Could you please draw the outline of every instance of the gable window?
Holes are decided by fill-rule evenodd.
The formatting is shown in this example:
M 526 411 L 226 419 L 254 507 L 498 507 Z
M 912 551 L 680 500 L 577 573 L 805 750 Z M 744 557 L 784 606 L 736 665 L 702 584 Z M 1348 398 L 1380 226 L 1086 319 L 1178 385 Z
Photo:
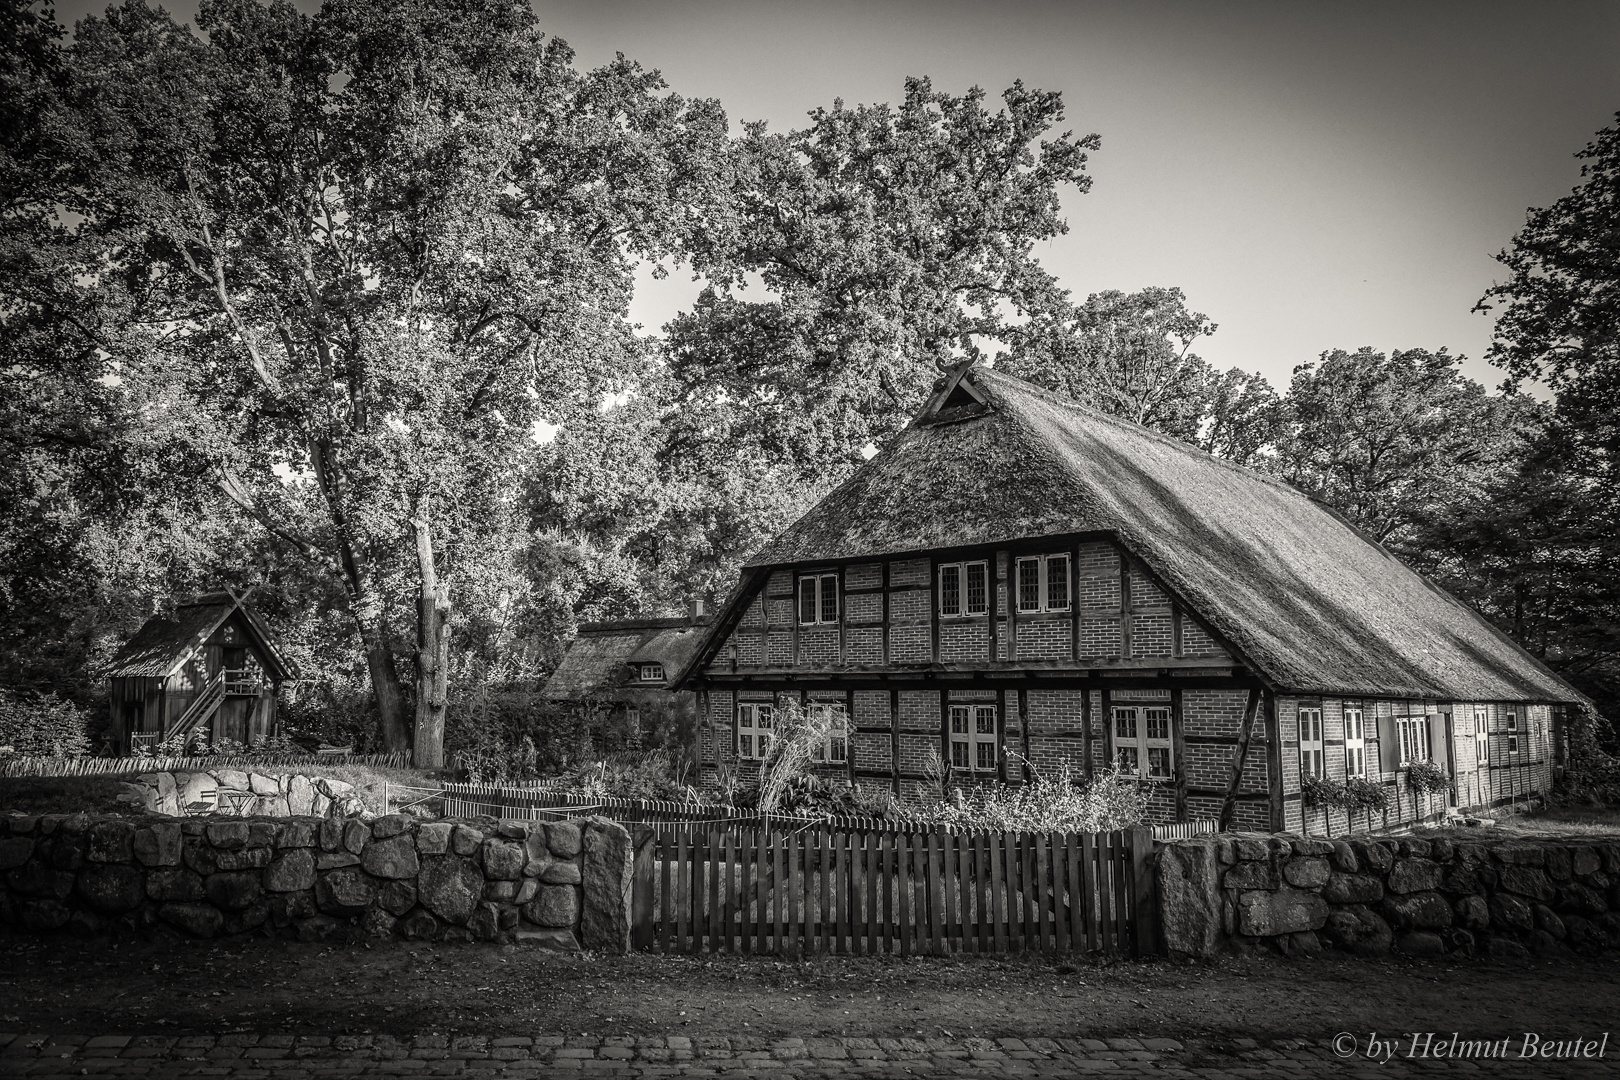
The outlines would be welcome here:
M 644 663 L 639 665 L 639 680 L 644 682 L 659 681 L 664 680 L 664 670 L 661 663 Z
M 822 743 L 814 749 L 813 758 L 816 762 L 841 763 L 848 761 L 848 719 L 846 707 L 843 703 L 811 703 L 809 709 L 813 718 L 827 717 L 829 721 L 826 737 Z
M 1426 716 L 1396 717 L 1397 730 L 1400 748 L 1400 764 L 1403 766 L 1418 762 L 1430 761 L 1429 724 Z
M 1124 771 L 1145 780 L 1171 780 L 1173 764 L 1170 737 L 1171 709 L 1167 706 L 1115 706 L 1113 710 L 1116 761 Z
M 838 576 L 836 572 L 802 575 L 799 579 L 799 622 L 803 625 L 835 624 L 838 620 Z
M 1476 707 L 1473 714 L 1474 732 L 1473 731 L 1477 765 L 1489 765 L 1488 721 L 1488 711 Z
M 1300 749 L 1300 764 L 1302 775 L 1318 778 L 1324 778 L 1324 756 L 1322 726 L 1322 710 L 1318 708 L 1302 709 L 1298 710 Z
M 1065 553 L 1018 558 L 1016 567 L 1018 612 L 1066 611 L 1070 610 L 1070 556 Z
M 1345 707 L 1344 712 L 1345 744 L 1346 754 L 1346 777 L 1364 777 L 1366 772 L 1364 712 L 1361 708 Z
M 998 764 L 997 727 L 997 708 L 993 705 L 963 705 L 949 706 L 951 766 L 956 769 L 977 772 L 995 772 Z
M 773 722 L 774 707 L 770 704 L 745 702 L 738 704 L 736 734 L 736 753 L 740 760 L 763 760 L 768 752 Z
M 988 614 L 988 563 L 982 562 L 943 564 L 939 567 L 939 611 L 941 616 L 972 616 Z
M 1507 710 L 1506 715 L 1505 726 L 1507 734 L 1507 747 L 1509 755 L 1519 753 L 1518 716 L 1516 710 Z

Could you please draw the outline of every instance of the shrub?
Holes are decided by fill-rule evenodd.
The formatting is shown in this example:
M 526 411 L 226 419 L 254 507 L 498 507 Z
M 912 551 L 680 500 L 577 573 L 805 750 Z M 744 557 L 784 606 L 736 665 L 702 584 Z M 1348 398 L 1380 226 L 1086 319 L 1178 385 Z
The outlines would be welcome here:
M 608 797 L 658 800 L 697 801 L 697 792 L 688 784 L 689 758 L 674 756 L 663 750 L 640 752 L 623 752 L 578 766 L 568 778 L 565 789 L 574 794 Z
M 1346 808 L 1350 802 L 1350 796 L 1345 783 L 1312 776 L 1305 776 L 1302 781 L 1302 794 L 1306 804 L 1323 808 Z
M 1073 766 L 1066 761 L 1055 774 L 1042 773 L 1033 763 L 1020 759 L 1031 775 L 1031 782 L 1017 786 L 995 784 L 958 792 L 955 801 L 943 802 L 918 816 L 963 828 L 1008 831 L 1114 831 L 1144 824 L 1152 788 L 1117 767 L 1090 780 L 1077 776 Z
M 1415 791 L 1424 794 L 1448 791 L 1451 786 L 1451 781 L 1445 770 L 1436 763 L 1425 761 L 1411 763 L 1407 768 L 1408 785 Z
M 90 721 L 86 711 L 52 693 L 40 694 L 18 694 L 0 687 L 0 747 L 8 747 L 14 753 L 64 756 L 81 755 L 89 752 L 91 745 Z
M 1354 777 L 1344 781 L 1345 794 L 1348 800 L 1344 807 L 1353 812 L 1382 812 L 1388 808 L 1390 800 L 1390 789 L 1384 785 L 1370 780 L 1364 777 Z

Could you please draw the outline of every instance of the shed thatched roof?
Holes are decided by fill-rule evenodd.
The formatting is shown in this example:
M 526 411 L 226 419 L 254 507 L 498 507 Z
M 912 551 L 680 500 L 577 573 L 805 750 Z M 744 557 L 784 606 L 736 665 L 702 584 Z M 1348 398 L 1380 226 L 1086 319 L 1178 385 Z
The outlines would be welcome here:
M 1226 463 L 1186 444 L 991 370 L 972 369 L 964 377 L 984 404 L 944 410 L 955 422 L 914 422 L 885 449 L 748 562 L 757 569 L 997 543 L 1050 535 L 1097 533 L 1115 538 L 1241 651 L 1249 665 L 1280 689 L 1350 696 L 1574 702 L 1584 700 L 1578 692 L 1471 609 L 1406 566 L 1330 509 L 1281 481 Z
M 256 612 L 228 592 L 204 595 L 177 607 L 172 618 L 162 615 L 151 616 L 110 661 L 106 673 L 110 677 L 165 677 L 174 674 L 234 613 L 256 646 L 273 680 L 277 682 L 297 676 L 291 664 L 283 655 L 270 630 Z
M 581 624 L 579 631 L 544 689 L 544 696 L 550 700 L 579 701 L 595 697 L 608 697 L 618 690 L 667 687 L 686 665 L 703 639 L 709 617 L 663 618 Z M 634 664 L 661 663 L 666 677 L 662 683 L 645 683 L 631 679 Z

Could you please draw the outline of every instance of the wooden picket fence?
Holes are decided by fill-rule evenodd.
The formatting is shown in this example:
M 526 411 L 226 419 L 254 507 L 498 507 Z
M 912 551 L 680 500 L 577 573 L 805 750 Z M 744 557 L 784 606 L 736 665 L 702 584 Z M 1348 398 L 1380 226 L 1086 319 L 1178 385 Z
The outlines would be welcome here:
M 1156 922 L 1151 865 L 1153 834 L 1147 827 L 1108 833 L 950 833 L 814 827 L 799 829 L 755 828 L 727 824 L 645 825 L 633 828 L 632 942 L 641 950 L 669 953 L 870 954 L 998 953 L 1036 951 L 1129 956 L 1156 953 Z

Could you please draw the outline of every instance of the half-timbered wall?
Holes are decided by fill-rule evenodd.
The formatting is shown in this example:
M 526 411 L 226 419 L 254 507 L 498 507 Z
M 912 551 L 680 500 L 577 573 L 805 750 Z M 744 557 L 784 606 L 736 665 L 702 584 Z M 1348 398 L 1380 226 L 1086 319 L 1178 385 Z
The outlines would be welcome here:
M 1460 807 L 1485 807 L 1547 791 L 1551 783 L 1551 708 L 1518 706 L 1518 753 L 1509 753 L 1505 704 L 1479 706 L 1488 730 L 1489 761 L 1475 764 L 1474 705 L 1372 700 L 1351 703 L 1364 709 L 1367 776 L 1392 790 L 1391 810 L 1370 820 L 1305 805 L 1300 768 L 1299 709 L 1322 709 L 1326 775 L 1345 778 L 1344 701 L 1266 694 L 1225 643 L 1121 549 L 1107 540 L 1055 541 L 1013 547 L 772 572 L 760 585 L 700 678 L 711 689 L 700 743 L 706 778 L 721 767 L 745 773 L 756 766 L 736 758 L 736 711 L 739 700 L 772 701 L 780 694 L 845 702 L 850 714 L 849 762 L 822 766 L 818 771 L 923 801 L 949 794 L 943 788 L 1025 781 L 1032 773 L 1071 769 L 1094 775 L 1115 761 L 1112 709 L 1124 703 L 1160 702 L 1172 711 L 1173 778 L 1152 783 L 1151 816 L 1158 822 L 1228 816 L 1232 827 L 1338 833 L 1444 815 L 1445 796 L 1414 796 L 1401 769 L 1384 769 L 1379 740 L 1394 716 L 1449 712 Z M 965 701 L 995 706 L 1000 763 L 995 773 L 956 769 L 941 783 L 950 754 L 949 708 Z M 1019 556 L 1068 554 L 1071 568 L 1067 610 L 1018 611 Z M 987 567 L 988 611 L 943 614 L 938 593 L 940 565 L 978 561 Z M 836 575 L 839 603 L 836 624 L 799 623 L 799 574 Z M 970 686 L 948 685 L 967 675 Z

